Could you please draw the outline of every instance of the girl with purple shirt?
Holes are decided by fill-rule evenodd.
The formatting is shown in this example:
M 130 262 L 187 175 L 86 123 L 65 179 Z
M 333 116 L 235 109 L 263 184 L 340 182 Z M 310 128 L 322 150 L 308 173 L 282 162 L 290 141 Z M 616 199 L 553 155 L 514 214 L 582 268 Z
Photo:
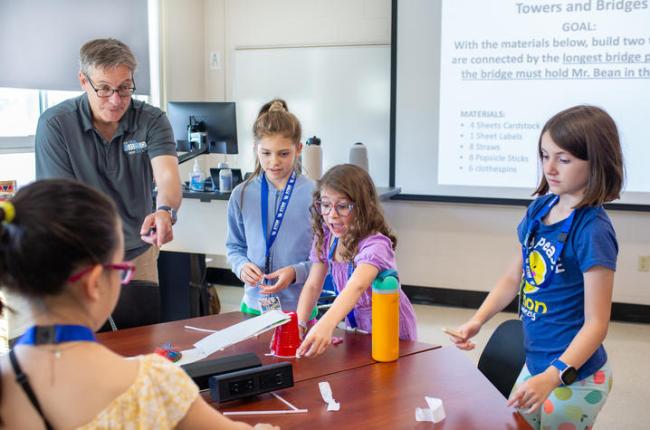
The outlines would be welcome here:
M 300 296 L 297 309 L 299 324 L 303 333 L 307 331 L 310 314 L 322 290 L 326 277 L 330 274 L 338 295 L 329 310 L 309 331 L 297 352 L 298 356 L 315 356 L 324 352 L 331 343 L 333 332 L 339 322 L 345 318 L 347 326 L 367 332 L 371 332 L 371 284 L 378 274 L 389 269 L 396 269 L 395 253 L 396 239 L 385 221 L 372 180 L 366 171 L 354 165 L 346 164 L 333 167 L 322 177 L 314 194 L 314 209 L 312 213 L 312 224 L 315 235 L 310 257 L 313 264 Z M 401 339 L 415 340 L 417 336 L 414 310 L 404 292 L 400 290 L 399 318 Z

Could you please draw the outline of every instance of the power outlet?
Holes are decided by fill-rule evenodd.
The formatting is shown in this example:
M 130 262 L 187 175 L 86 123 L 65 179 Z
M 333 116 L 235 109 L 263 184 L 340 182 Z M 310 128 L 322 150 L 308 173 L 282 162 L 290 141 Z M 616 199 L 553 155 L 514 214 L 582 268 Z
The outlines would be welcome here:
M 239 371 L 263 366 L 256 354 L 252 353 L 240 354 L 222 357 L 215 359 L 198 361 L 181 366 L 185 371 L 194 381 L 198 385 L 201 390 L 209 388 L 209 379 L 211 376 Z
M 638 271 L 641 272 L 650 272 L 650 256 L 639 256 L 638 261 Z
M 280 362 L 235 372 L 211 376 L 209 379 L 209 386 L 212 399 L 216 402 L 223 402 L 251 396 L 293 386 L 293 379 L 292 364 L 289 362 Z

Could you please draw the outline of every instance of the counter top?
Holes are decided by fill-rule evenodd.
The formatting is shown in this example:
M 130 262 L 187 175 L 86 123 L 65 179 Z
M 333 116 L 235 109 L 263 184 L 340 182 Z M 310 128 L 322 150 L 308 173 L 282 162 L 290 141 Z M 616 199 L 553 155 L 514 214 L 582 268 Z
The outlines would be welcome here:
M 192 199 L 197 199 L 203 202 L 209 202 L 212 200 L 229 200 L 231 192 L 223 193 L 216 191 L 209 192 L 209 191 L 200 192 L 183 190 L 183 198 Z M 399 187 L 377 187 L 378 196 L 381 201 L 389 200 L 393 196 L 398 194 L 401 190 Z

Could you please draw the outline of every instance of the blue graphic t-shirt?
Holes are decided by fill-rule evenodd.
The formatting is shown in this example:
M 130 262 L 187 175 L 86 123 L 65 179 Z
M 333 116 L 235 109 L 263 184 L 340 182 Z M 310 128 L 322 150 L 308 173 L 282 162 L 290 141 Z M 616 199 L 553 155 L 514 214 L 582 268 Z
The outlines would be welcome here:
M 610 219 L 602 207 L 589 207 L 577 209 L 561 256 L 556 255 L 563 220 L 550 226 L 540 222 L 530 246 L 529 255 L 530 270 L 539 289 L 522 279 L 521 316 L 523 323 L 527 366 L 533 375 L 541 373 L 557 358 L 565 351 L 584 323 L 584 286 L 583 273 L 596 266 L 601 266 L 615 271 L 618 246 L 614 230 Z M 536 199 L 528 208 L 527 213 L 518 227 L 519 241 L 523 244 L 529 227 L 539 212 L 555 195 L 547 195 Z M 587 377 L 604 365 L 608 358 L 602 344 L 578 371 L 578 380 Z M 558 261 L 550 284 L 543 284 L 548 275 L 547 270 L 547 260 Z

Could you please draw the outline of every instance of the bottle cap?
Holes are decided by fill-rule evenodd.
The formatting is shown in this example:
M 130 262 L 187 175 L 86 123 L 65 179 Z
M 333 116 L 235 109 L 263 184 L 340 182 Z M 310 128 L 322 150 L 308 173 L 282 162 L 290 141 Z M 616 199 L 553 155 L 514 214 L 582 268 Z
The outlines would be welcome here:
M 377 278 L 373 281 L 372 286 L 373 291 L 386 292 L 386 293 L 395 291 L 399 289 L 399 283 L 396 270 L 389 269 L 378 274 Z
M 318 137 L 314 136 L 309 138 L 305 141 L 306 145 L 317 145 L 317 146 L 321 145 L 321 141 Z

